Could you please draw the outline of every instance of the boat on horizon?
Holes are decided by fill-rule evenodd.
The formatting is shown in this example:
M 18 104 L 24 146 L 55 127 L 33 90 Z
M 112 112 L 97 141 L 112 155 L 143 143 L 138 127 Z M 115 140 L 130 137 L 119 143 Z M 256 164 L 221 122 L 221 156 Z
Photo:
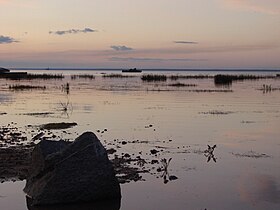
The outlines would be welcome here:
M 143 71 L 135 68 L 132 69 L 124 70 L 122 70 L 122 72 L 127 73 L 140 73 Z

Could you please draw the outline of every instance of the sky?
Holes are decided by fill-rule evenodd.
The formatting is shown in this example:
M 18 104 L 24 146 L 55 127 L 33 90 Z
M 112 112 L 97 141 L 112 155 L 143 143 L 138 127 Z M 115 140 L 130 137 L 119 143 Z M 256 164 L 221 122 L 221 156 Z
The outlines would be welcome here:
M 38 68 L 135 68 L 174 68 L 178 69 L 197 68 L 213 68 L 280 69 L 280 0 L 140 0 L 10 0 L 0 0 L 0 66 L 8 68 Z

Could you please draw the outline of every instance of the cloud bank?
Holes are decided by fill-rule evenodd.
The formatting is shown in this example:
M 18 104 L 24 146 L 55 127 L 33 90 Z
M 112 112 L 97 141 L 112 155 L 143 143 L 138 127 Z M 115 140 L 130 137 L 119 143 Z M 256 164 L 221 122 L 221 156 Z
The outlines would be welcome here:
M 190 41 L 174 41 L 175 44 L 198 44 L 198 42 Z
M 53 31 L 49 31 L 49 34 L 62 35 L 71 34 L 86 33 L 90 33 L 97 32 L 97 30 L 94 30 L 90 28 L 87 28 L 83 29 L 75 29 L 63 30 Z
M 11 37 L 7 36 L 0 35 L 0 44 L 10 44 L 8 43 L 18 42 L 18 41 Z
M 129 62 L 129 61 L 134 62 L 167 62 L 165 61 L 172 62 L 170 61 L 177 62 L 183 62 L 200 61 L 205 61 L 205 59 L 198 59 L 180 58 L 154 58 L 136 57 L 113 57 L 108 60 L 112 61 L 116 61 Z
M 118 45 L 120 46 L 114 45 L 109 47 L 113 49 L 113 50 L 120 51 L 127 51 L 132 50 L 134 49 L 126 46 L 122 46 Z
M 236 9 L 242 10 L 251 11 L 259 13 L 267 14 L 272 15 L 279 15 L 280 13 L 280 1 L 278 0 L 222 0 L 223 3 L 229 7 Z

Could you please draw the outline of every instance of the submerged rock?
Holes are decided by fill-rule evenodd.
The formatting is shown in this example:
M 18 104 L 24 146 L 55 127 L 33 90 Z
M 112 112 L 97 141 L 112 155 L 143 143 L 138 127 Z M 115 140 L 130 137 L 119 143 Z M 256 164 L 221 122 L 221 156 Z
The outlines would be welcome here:
M 32 153 L 32 163 L 30 171 L 24 191 L 31 200 L 31 205 L 42 205 L 90 201 L 94 201 L 108 199 L 120 199 L 121 195 L 119 183 L 117 179 L 112 165 L 108 158 L 106 150 L 95 135 L 91 132 L 86 132 L 77 138 L 73 143 L 69 143 L 62 141 L 55 141 L 43 140 L 35 147 Z

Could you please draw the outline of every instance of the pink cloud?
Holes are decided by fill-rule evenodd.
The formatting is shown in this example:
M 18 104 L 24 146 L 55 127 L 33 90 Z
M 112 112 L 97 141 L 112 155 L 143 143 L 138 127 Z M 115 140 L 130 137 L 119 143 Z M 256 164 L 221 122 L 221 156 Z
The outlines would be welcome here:
M 32 0 L 28 0 L 23 2 L 18 0 L 0 0 L 0 5 L 3 6 L 7 6 L 11 7 L 9 6 L 16 7 L 22 7 L 33 8 L 36 2 Z
M 231 8 L 247 11 L 251 11 L 259 13 L 267 14 L 272 15 L 279 15 L 280 13 L 280 1 L 278 0 L 222 0 L 225 5 Z

